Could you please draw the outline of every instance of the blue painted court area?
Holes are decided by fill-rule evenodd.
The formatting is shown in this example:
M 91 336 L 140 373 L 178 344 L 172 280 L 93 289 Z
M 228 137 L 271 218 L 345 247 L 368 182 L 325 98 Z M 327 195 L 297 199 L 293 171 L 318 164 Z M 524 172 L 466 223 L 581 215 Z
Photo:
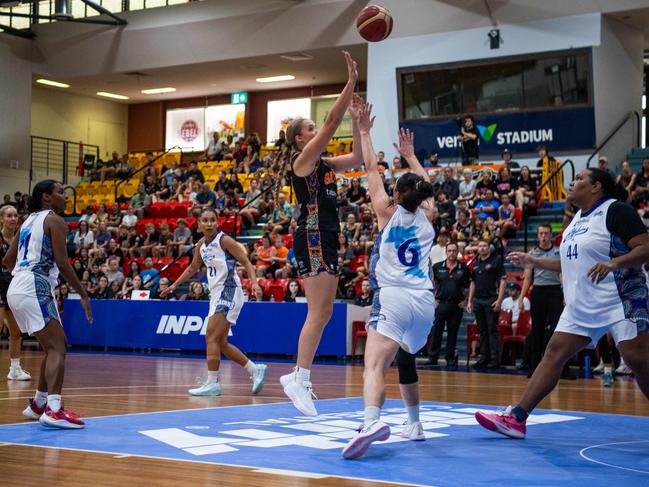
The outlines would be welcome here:
M 397 436 L 406 417 L 399 400 L 388 400 L 382 418 L 392 426 L 393 435 L 387 442 L 374 444 L 365 456 L 355 462 L 341 459 L 340 451 L 362 419 L 362 400 L 355 398 L 316 401 L 320 416 L 313 418 L 299 416 L 291 405 L 287 403 L 188 410 L 94 418 L 88 419 L 86 430 L 68 431 L 48 430 L 35 423 L 0 426 L 0 442 L 170 459 L 287 470 L 327 475 L 425 485 L 448 486 L 600 486 L 623 485 L 627 487 L 649 485 L 648 431 L 649 418 L 640 417 L 540 410 L 530 417 L 527 440 L 513 440 L 488 432 L 475 423 L 473 415 L 476 409 L 494 409 L 475 405 L 422 402 L 422 421 L 428 437 L 425 442 L 406 442 Z

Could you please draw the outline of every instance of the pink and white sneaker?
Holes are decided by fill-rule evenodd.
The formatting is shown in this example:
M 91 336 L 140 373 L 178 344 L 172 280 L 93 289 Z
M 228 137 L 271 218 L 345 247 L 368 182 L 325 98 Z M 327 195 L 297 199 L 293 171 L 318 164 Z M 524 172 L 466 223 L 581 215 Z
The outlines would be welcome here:
M 41 416 L 45 411 L 46 405 L 39 407 L 33 399 L 29 399 L 29 404 L 23 411 L 23 416 L 29 419 L 35 420 L 39 420 Z
M 526 434 L 526 420 L 520 421 L 511 413 L 512 409 L 512 405 L 504 410 L 497 413 L 486 413 L 478 410 L 475 414 L 475 418 L 480 425 L 487 429 L 515 439 L 524 439 Z
M 421 422 L 417 421 L 418 422 L 410 423 L 408 422 L 404 423 L 403 429 L 400 435 L 401 438 L 406 439 L 412 441 L 422 441 L 426 440 L 424 431 Z
M 48 406 L 38 420 L 43 426 L 55 428 L 68 429 L 79 429 L 84 427 L 85 423 L 81 420 L 77 414 L 71 411 L 66 411 L 63 407 L 57 412 L 53 412 Z
M 348 459 L 355 459 L 365 454 L 371 444 L 376 441 L 386 441 L 390 436 L 390 429 L 388 425 L 380 421 L 374 421 L 367 425 L 362 425 L 359 430 L 359 434 L 354 438 L 343 448 L 342 453 L 343 458 Z

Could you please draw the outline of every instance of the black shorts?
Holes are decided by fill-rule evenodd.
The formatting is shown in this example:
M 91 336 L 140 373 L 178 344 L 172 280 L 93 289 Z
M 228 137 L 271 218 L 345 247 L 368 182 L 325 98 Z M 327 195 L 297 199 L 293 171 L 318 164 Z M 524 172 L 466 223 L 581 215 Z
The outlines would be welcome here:
M 0 307 L 7 309 L 9 309 L 9 306 L 7 300 L 7 293 L 10 282 L 10 280 L 8 281 L 3 280 L 5 279 L 0 279 Z M 0 328 L 2 328 L 2 324 L 0 322 Z
M 337 251 L 339 231 L 308 231 L 300 226 L 294 234 L 293 247 L 299 273 L 302 278 L 316 276 L 322 272 L 326 272 L 332 275 L 338 276 L 339 272 Z

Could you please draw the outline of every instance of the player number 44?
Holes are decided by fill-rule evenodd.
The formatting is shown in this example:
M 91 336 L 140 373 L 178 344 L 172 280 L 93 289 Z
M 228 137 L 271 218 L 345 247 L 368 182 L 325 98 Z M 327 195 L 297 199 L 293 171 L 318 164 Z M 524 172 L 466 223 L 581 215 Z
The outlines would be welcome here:
M 567 254 L 567 258 L 570 260 L 574 259 L 573 258 L 577 259 L 578 257 L 577 244 L 573 245 L 569 245 L 568 247 Z

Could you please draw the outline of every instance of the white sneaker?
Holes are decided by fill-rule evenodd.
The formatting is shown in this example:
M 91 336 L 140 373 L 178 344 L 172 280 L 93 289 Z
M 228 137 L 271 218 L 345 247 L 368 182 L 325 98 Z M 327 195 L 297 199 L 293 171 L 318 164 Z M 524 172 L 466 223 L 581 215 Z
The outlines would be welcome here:
M 410 423 L 408 422 L 404 423 L 404 427 L 400 435 L 402 439 L 403 438 L 412 441 L 425 441 L 425 436 L 423 428 L 421 422 L 417 421 L 418 422 Z
M 598 365 L 592 370 L 593 374 L 602 374 L 604 371 L 604 363 L 602 359 L 600 359 L 600 361 Z
M 371 444 L 376 441 L 386 441 L 390 436 L 390 429 L 388 425 L 380 421 L 375 421 L 367 425 L 362 425 L 358 435 L 354 438 L 343 448 L 342 453 L 343 458 L 348 459 L 355 459 L 365 454 Z
M 615 371 L 616 374 L 621 375 L 628 375 L 632 374 L 632 370 L 623 362 L 622 360 L 619 366 Z
M 293 403 L 297 410 L 306 416 L 317 416 L 317 411 L 313 402 L 312 396 L 315 397 L 312 390 L 312 384 L 308 381 L 298 381 L 295 372 L 280 377 L 280 382 L 286 395 Z
M 221 396 L 221 386 L 219 382 L 204 382 L 200 387 L 192 389 L 188 391 L 190 395 L 195 396 Z
M 27 381 L 31 380 L 31 375 L 27 372 L 23 370 L 20 366 L 15 367 L 11 367 L 7 376 L 8 380 Z
M 256 364 L 255 369 L 251 378 L 253 382 L 252 391 L 253 395 L 258 393 L 262 390 L 268 370 L 268 366 L 264 364 Z

